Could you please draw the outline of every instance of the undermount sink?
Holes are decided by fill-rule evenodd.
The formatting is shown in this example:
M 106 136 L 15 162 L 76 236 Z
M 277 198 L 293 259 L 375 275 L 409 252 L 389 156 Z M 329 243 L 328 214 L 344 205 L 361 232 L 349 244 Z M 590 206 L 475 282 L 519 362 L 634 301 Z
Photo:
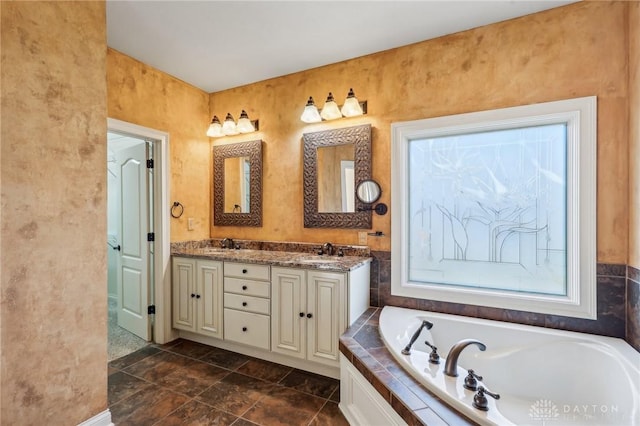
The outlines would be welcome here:
M 309 264 L 337 263 L 340 260 L 336 258 L 317 256 L 310 256 L 308 257 L 301 257 L 297 259 L 298 263 Z

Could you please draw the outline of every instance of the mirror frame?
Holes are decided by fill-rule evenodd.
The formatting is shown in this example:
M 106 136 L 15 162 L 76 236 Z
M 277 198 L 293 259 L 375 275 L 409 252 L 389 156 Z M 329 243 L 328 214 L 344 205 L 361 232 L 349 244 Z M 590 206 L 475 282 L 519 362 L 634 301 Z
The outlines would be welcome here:
M 262 221 L 262 140 L 257 140 L 223 145 L 213 145 L 214 168 L 213 175 L 213 226 L 239 226 L 262 227 Z M 250 192 L 249 213 L 224 213 L 225 190 L 224 163 L 225 159 L 234 157 L 248 157 L 250 162 Z
M 317 148 L 348 144 L 354 144 L 355 188 L 363 181 L 371 179 L 371 124 L 350 127 L 303 134 L 304 147 L 303 160 L 303 178 L 304 228 L 347 228 L 372 229 L 372 218 L 371 211 L 360 211 L 366 205 L 354 196 L 356 212 L 318 212 L 318 183 L 317 160 Z

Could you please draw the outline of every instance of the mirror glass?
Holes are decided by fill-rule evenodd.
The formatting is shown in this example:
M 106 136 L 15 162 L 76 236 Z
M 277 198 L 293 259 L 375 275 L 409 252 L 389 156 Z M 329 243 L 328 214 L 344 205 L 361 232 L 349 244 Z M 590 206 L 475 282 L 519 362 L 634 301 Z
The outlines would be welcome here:
M 250 213 L 250 159 L 246 156 L 239 157 L 233 157 L 225 158 L 224 163 L 224 191 L 225 195 L 224 204 L 224 213 Z
M 262 140 L 223 145 L 214 145 L 213 150 L 214 161 L 213 204 L 213 226 L 262 226 Z
M 380 187 L 376 181 L 370 180 L 366 180 L 359 184 L 356 192 L 358 199 L 364 203 L 370 204 L 375 202 L 379 199 L 381 195 L 381 191 Z
M 344 144 L 317 148 L 318 203 L 318 212 L 355 212 L 355 201 L 354 197 L 355 179 L 355 155 L 354 144 Z
M 371 179 L 371 125 L 368 124 L 350 127 L 303 134 L 304 147 L 303 192 L 304 210 L 304 227 L 345 228 L 371 229 L 371 211 L 363 208 L 367 205 L 357 198 L 355 189 L 360 183 Z

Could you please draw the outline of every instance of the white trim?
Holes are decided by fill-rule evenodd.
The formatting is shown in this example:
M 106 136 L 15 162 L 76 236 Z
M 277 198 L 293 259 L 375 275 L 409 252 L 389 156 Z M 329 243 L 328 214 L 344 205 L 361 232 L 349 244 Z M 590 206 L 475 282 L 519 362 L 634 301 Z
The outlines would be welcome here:
M 150 139 L 159 142 L 154 144 L 154 158 L 155 166 L 154 193 L 158 195 L 154 199 L 154 223 L 161 225 L 154 230 L 156 236 L 154 259 L 154 304 L 156 305 L 155 324 L 153 335 L 154 342 L 160 344 L 165 343 L 175 338 L 171 328 L 170 299 L 171 301 L 170 237 L 169 205 L 169 137 L 168 133 L 112 118 L 107 118 L 107 130 Z
M 114 426 L 111 420 L 111 415 L 109 409 L 108 409 L 82 422 L 77 426 Z
M 591 319 L 595 319 L 597 315 L 596 304 L 596 161 L 597 157 L 596 146 L 596 97 L 587 97 L 567 100 L 397 123 L 392 123 L 392 204 L 397 211 L 392 217 L 392 295 L 510 309 Z M 568 122 L 567 183 L 567 217 L 575 220 L 568 220 L 567 231 L 567 296 L 553 296 L 475 289 L 424 284 L 412 285 L 408 279 L 408 258 L 406 244 L 408 240 L 408 168 L 408 142 L 414 139 L 509 128 L 533 126 L 561 122 Z

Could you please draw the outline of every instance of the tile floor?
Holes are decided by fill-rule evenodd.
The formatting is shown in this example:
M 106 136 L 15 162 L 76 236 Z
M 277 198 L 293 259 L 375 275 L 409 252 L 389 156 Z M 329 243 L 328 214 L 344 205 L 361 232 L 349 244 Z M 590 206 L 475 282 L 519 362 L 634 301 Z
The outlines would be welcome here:
M 333 426 L 348 425 L 338 408 L 339 394 L 339 381 L 334 379 L 185 340 L 180 339 L 167 345 L 151 345 L 109 363 L 109 406 L 113 422 L 117 425 L 229 425 L 240 426 L 261 425 L 314 426 L 329 425 Z

